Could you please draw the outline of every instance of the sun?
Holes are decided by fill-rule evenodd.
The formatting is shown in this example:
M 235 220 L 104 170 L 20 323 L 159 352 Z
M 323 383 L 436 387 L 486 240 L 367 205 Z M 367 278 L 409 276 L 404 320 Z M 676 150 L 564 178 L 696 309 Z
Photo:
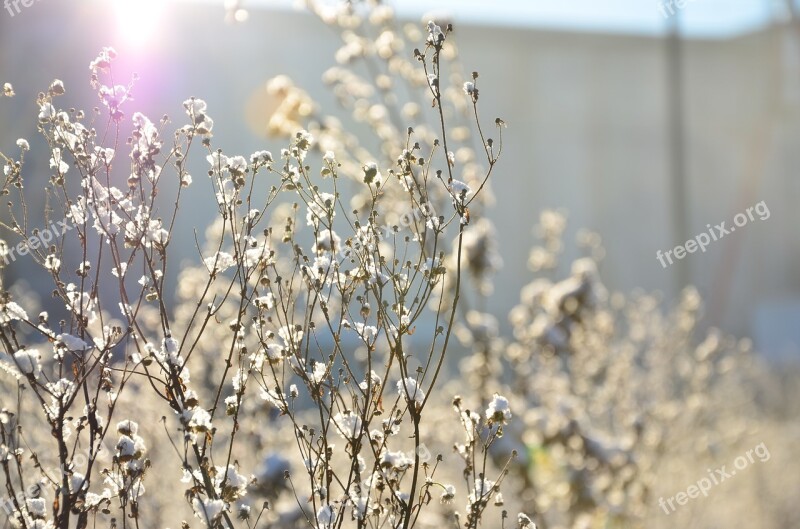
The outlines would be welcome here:
M 120 39 L 120 47 L 124 46 L 136 49 L 145 49 L 156 39 L 161 23 L 167 2 L 163 0 L 112 0 L 113 9 L 116 22 L 117 34 Z

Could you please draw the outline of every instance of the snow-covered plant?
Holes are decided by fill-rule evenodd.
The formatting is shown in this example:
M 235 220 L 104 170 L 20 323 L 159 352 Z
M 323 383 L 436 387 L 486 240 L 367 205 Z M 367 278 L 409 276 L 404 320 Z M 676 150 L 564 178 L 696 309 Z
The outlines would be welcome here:
M 434 459 L 423 440 L 439 427 L 434 403 L 455 327 L 473 236 L 470 209 L 480 212 L 487 183 L 500 155 L 502 120 L 496 120 L 497 140 L 485 136 L 478 112 L 477 74 L 451 88 L 446 72 L 452 26 L 428 22 L 423 46 L 404 57 L 390 41 L 391 14 L 384 11 L 379 22 L 385 29 L 374 42 L 351 43 L 347 60 L 381 61 L 386 83 L 394 73 L 431 102 L 430 126 L 413 126 L 422 109 L 402 115 L 378 102 L 367 112 L 381 127 L 382 152 L 374 155 L 348 140 L 346 131 L 328 119 L 301 125 L 278 113 L 269 126 L 286 133 L 284 149 L 242 155 L 215 148 L 213 110 L 199 97 L 185 99 L 178 129 L 168 133 L 169 117 L 154 121 L 132 108 L 135 83 L 115 84 L 115 50 L 105 47 L 90 64 L 90 83 L 104 108 L 93 114 L 60 106 L 65 84 L 57 79 L 38 97 L 38 127 L 49 147 L 48 208 L 41 214 L 30 205 L 29 144 L 20 139 L 18 154 L 3 153 L 3 193 L 10 198 L 6 227 L 15 237 L 15 256 L 46 271 L 57 305 L 34 318 L 8 287 L 2 293 L 3 370 L 14 377 L 18 398 L 3 400 L 0 467 L 10 500 L 5 506 L 12 523 L 21 527 L 86 527 L 97 523 L 154 526 L 176 513 L 194 513 L 194 523 L 212 527 L 300 524 L 315 527 L 415 527 L 437 493 L 447 515 L 458 488 L 441 480 L 443 455 Z M 497 395 L 483 417 L 459 411 L 469 441 L 457 450 L 463 458 L 465 528 L 477 528 L 490 498 L 499 497 L 503 472 L 486 465 L 488 451 L 512 417 L 506 398 Z M 216 217 L 202 239 L 185 227 L 186 189 L 202 184 Z M 258 465 L 252 453 L 258 424 L 279 428 L 283 439 L 271 438 L 273 454 Z M 481 146 L 478 160 L 465 148 L 466 132 L 449 124 L 454 112 L 473 123 Z M 161 494 L 181 489 L 184 507 L 161 517 L 163 498 L 153 498 L 151 483 Z M 197 240 L 194 265 L 175 262 L 177 239 Z M 271 83 L 289 101 L 303 98 L 285 80 Z M 205 159 L 207 178 L 189 174 L 197 158 Z M 34 433 L 44 427 L 53 434 L 47 441 Z M 339 16 L 359 17 L 351 5 Z M 335 85 L 343 71 L 326 73 Z

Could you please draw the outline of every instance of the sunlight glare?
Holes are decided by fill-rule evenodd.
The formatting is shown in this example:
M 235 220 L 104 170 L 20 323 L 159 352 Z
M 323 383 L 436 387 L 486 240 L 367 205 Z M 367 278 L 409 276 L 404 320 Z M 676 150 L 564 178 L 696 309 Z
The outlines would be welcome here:
M 152 41 L 159 28 L 166 3 L 165 0 L 113 0 L 117 23 L 117 33 L 121 39 L 121 43 L 136 48 L 146 48 Z

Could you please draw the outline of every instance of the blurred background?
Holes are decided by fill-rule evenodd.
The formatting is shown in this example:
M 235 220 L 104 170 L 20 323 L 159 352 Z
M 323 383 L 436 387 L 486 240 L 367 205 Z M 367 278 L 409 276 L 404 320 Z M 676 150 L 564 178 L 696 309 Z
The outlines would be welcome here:
M 605 251 L 600 272 L 607 286 L 614 291 L 657 290 L 672 301 L 687 283 L 697 286 L 706 303 L 704 324 L 754 338 L 756 348 L 777 363 L 800 356 L 800 239 L 795 234 L 800 212 L 796 206 L 800 185 L 795 173 L 800 162 L 800 7 L 789 0 L 495 0 L 439 0 L 435 5 L 453 21 L 465 69 L 480 71 L 483 118 L 503 117 L 508 124 L 503 158 L 493 183 L 496 203 L 489 213 L 498 228 L 497 240 L 504 264 L 488 308 L 507 329 L 506 316 L 531 276 L 527 266 L 533 226 L 543 208 L 562 209 L 569 217 L 568 243 L 581 227 L 602 235 Z M 61 105 L 87 109 L 99 104 L 88 85 L 88 64 L 103 46 L 114 46 L 119 54 L 115 83 L 127 83 L 133 71 L 140 75 L 134 89 L 135 107 L 155 121 L 165 113 L 182 123 L 182 101 L 192 95 L 205 99 L 215 122 L 215 146 L 243 156 L 260 149 L 280 150 L 284 141 L 267 138 L 266 125 L 274 104 L 266 90 L 266 80 L 283 73 L 308 92 L 326 112 L 346 116 L 320 78 L 340 45 L 339 36 L 314 17 L 294 9 L 291 1 L 255 0 L 225 6 L 223 1 L 113 0 L 109 1 L 37 0 L 28 7 L 10 5 L 0 12 L 0 83 L 11 82 L 17 94 L 15 104 L 0 100 L 0 150 L 11 153 L 21 135 L 37 149 L 35 95 L 59 77 L 68 89 Z M 729 228 L 735 215 L 763 201 L 770 212 L 724 238 L 666 268 L 655 257 L 724 221 Z M 423 22 L 431 2 L 400 0 L 393 3 L 402 19 Z M 46 183 L 50 171 L 45 160 L 33 160 L 28 168 L 28 187 Z M 193 257 L 194 239 L 189 225 L 178 238 L 188 257 Z M 205 226 L 214 212 L 197 207 L 191 225 Z M 202 178 L 205 161 L 199 158 L 192 172 Z M 208 190 L 194 185 L 188 194 L 198 198 Z M 9 276 L 24 275 L 12 267 Z

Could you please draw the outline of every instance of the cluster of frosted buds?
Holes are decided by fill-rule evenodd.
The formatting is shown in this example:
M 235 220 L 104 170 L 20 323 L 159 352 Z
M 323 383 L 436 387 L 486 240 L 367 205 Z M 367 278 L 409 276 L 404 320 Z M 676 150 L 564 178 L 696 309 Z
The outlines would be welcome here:
M 207 105 L 204 100 L 193 97 L 184 101 L 183 105 L 187 114 L 192 122 L 190 131 L 207 137 L 211 137 L 214 121 L 206 114 Z
M 167 337 L 162 340 L 162 346 L 158 351 L 149 343 L 145 345 L 145 349 L 149 352 L 150 356 L 156 359 L 161 367 L 164 374 L 170 376 L 173 370 L 178 375 L 183 383 L 189 382 L 191 377 L 189 369 L 184 358 L 180 353 L 180 342 L 173 337 Z
M 133 163 L 133 169 L 128 181 L 129 187 L 135 186 L 143 176 L 152 182 L 159 173 L 161 168 L 156 164 L 155 158 L 161 151 L 162 145 L 157 127 L 142 113 L 136 111 L 132 118 L 134 128 L 131 134 L 132 140 L 132 145 L 130 157 Z
M 518 525 L 519 529 L 536 529 L 537 527 L 535 523 L 533 523 L 529 516 L 524 513 L 520 512 L 518 515 Z
M 41 355 L 37 349 L 23 349 L 13 354 L 13 356 L 16 367 L 23 375 L 35 378 L 37 378 L 41 372 Z
M 131 502 L 137 502 L 139 498 L 145 491 L 143 480 L 145 471 L 150 465 L 150 461 L 146 456 L 147 450 L 142 438 L 137 435 L 138 429 L 138 424 L 130 420 L 125 420 L 117 423 L 117 431 L 120 436 L 115 448 L 114 462 L 115 466 L 114 471 L 106 471 L 105 485 L 110 489 L 104 492 L 104 497 L 111 495 L 119 497 Z
M 227 468 L 216 466 L 209 469 L 215 493 L 220 498 L 226 503 L 231 503 L 244 497 L 247 493 L 247 487 L 252 480 L 238 473 L 233 465 L 228 465 Z M 203 483 L 203 478 L 202 474 L 198 469 L 190 474 L 186 474 L 183 481 L 193 481 L 197 483 Z
M 470 201 L 468 199 L 473 192 L 469 185 L 461 181 L 452 178 L 447 184 L 447 188 L 451 196 L 454 208 L 460 217 L 460 221 L 462 225 L 470 224 L 469 211 L 467 207 Z
M 465 205 L 467 197 L 471 195 L 472 193 L 470 186 L 465 183 L 458 180 L 453 179 L 448 186 L 449 190 L 452 194 L 453 200 L 457 202 L 461 205 Z
M 314 140 L 313 136 L 305 130 L 301 130 L 296 133 L 293 147 L 291 153 L 293 157 L 302 163 L 313 144 Z
M 445 35 L 440 26 L 438 26 L 434 21 L 429 21 L 427 25 L 428 32 L 427 43 L 437 47 L 441 46 L 445 39 Z
M 129 88 L 122 85 L 117 85 L 109 86 L 101 84 L 99 80 L 99 72 L 109 73 L 111 68 L 111 63 L 117 56 L 116 51 L 110 47 L 104 47 L 95 59 L 90 63 L 89 68 L 91 72 L 91 87 L 98 89 L 98 95 L 103 103 L 109 110 L 111 117 L 118 122 L 124 116 L 119 107 L 129 99 Z
M 110 70 L 111 62 L 118 56 L 113 47 L 104 47 L 95 59 L 90 64 L 90 71 L 96 75 L 98 71 L 107 72 Z
M 414 403 L 417 409 L 421 407 L 425 400 L 426 396 L 424 391 L 419 386 L 417 381 L 410 377 L 408 377 L 403 380 L 396 383 L 397 389 L 400 398 L 405 399 L 409 404 Z
M 492 497 L 495 497 L 495 502 L 502 504 L 502 497 L 499 492 L 494 481 L 479 477 L 474 480 L 474 488 L 470 492 L 466 508 L 469 513 L 468 518 L 468 522 L 479 518 L 480 514 L 486 507 Z
M 486 418 L 489 424 L 498 424 L 502 425 L 507 424 L 511 418 L 512 414 L 510 410 L 508 399 L 495 393 L 492 400 L 487 408 L 485 412 Z
M 181 413 L 181 420 L 186 430 L 186 435 L 192 442 L 197 443 L 199 439 L 203 439 L 213 428 L 211 416 L 205 409 L 199 407 L 197 398 L 193 391 L 189 390 L 186 394 L 185 402 L 188 408 Z
M 406 472 L 414 467 L 414 458 L 403 451 L 392 451 L 385 447 L 380 454 L 378 461 L 379 467 L 364 484 L 379 490 L 386 484 L 396 491 L 402 479 Z M 391 430 L 388 434 L 392 435 Z
M 380 187 L 382 183 L 382 176 L 375 162 L 370 161 L 365 163 L 363 167 L 364 175 L 363 180 L 365 184 L 371 185 L 375 185 L 376 187 Z
M 455 498 L 456 490 L 455 486 L 449 484 L 443 486 L 444 490 L 441 495 L 440 500 L 441 504 L 448 504 L 452 503 Z
M 469 96 L 473 104 L 477 104 L 479 96 L 479 91 L 476 85 L 476 81 L 478 77 L 478 72 L 472 72 L 472 81 L 468 81 L 463 84 L 463 90 L 466 95 Z
M 349 441 L 354 441 L 361 438 L 363 421 L 357 414 L 349 410 L 348 410 L 343 413 L 337 413 L 333 418 L 334 425 L 336 428 L 338 434 Z
M 338 518 L 337 516 L 337 512 L 332 505 L 328 504 L 321 507 L 318 511 L 316 516 L 318 527 L 326 529 L 330 529 L 335 526 Z
M 193 509 L 196 517 L 200 519 L 207 527 L 212 527 L 226 511 L 226 505 L 224 501 L 217 499 L 212 500 L 200 498 L 193 498 L 192 503 Z
M 147 450 L 143 440 L 138 434 L 138 424 L 130 420 L 125 420 L 117 423 L 117 432 L 121 435 L 116 446 L 116 459 L 123 467 L 127 472 L 140 472 L 143 468 L 147 460 L 145 456 Z
M 20 501 L 21 510 L 17 510 L 10 499 L 2 506 L 8 516 L 8 521 L 5 525 L 16 528 L 21 527 L 35 529 L 55 529 L 53 522 L 46 519 L 47 513 L 47 504 L 45 498 L 30 498 Z

